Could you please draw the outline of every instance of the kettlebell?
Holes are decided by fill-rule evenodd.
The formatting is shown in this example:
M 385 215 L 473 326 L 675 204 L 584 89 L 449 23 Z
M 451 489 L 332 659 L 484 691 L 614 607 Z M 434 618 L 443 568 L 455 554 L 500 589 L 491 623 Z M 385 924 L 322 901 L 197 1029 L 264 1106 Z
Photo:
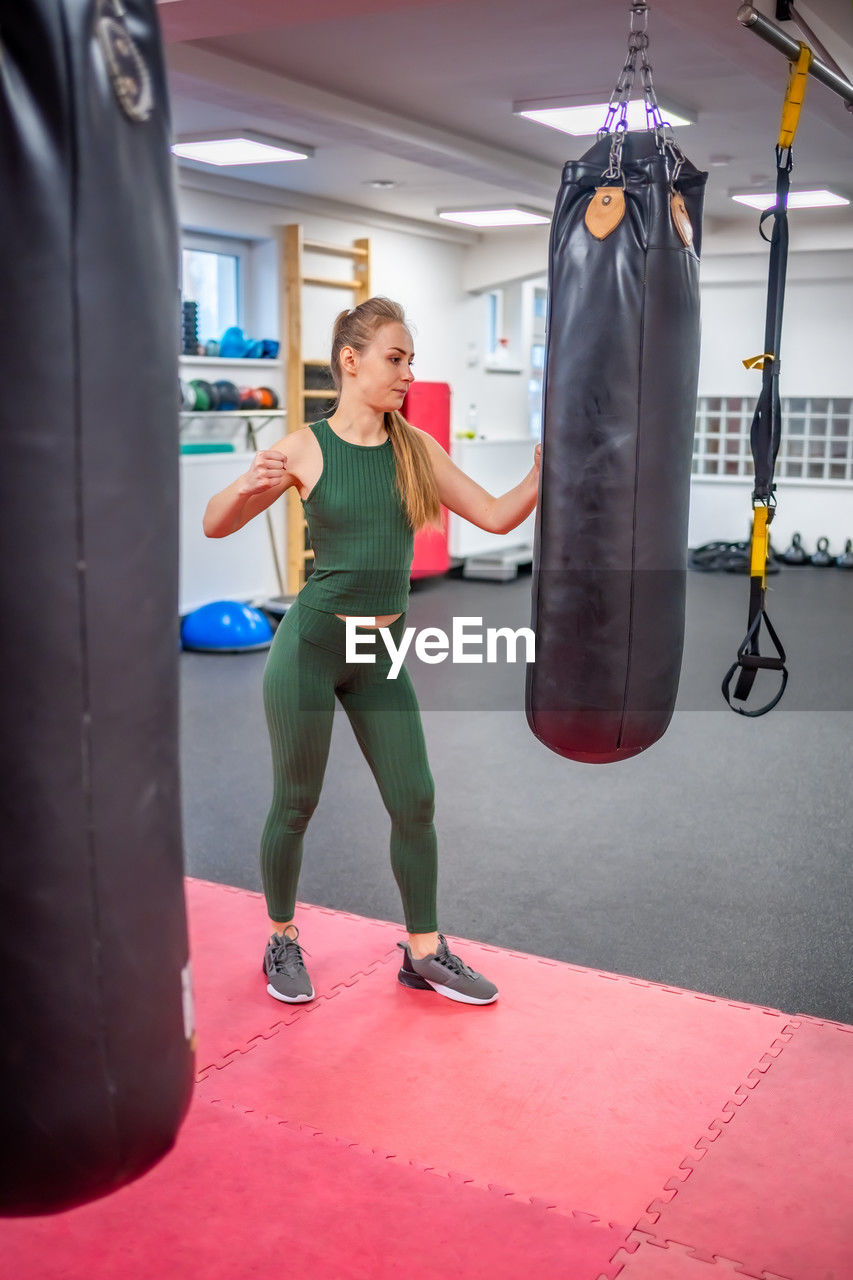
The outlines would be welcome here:
M 795 532 L 792 538 L 792 542 L 788 549 L 781 555 L 781 559 L 788 565 L 804 565 L 810 562 L 808 553 L 803 549 L 801 536 L 799 532 Z
M 829 567 L 834 565 L 835 561 L 834 557 L 829 552 L 829 541 L 827 537 L 822 537 L 817 540 L 817 550 L 811 557 L 811 564 L 817 567 Z
M 836 562 L 837 567 L 850 570 L 853 569 L 853 540 L 847 539 L 845 544 L 845 548 L 843 553 L 837 557 Z

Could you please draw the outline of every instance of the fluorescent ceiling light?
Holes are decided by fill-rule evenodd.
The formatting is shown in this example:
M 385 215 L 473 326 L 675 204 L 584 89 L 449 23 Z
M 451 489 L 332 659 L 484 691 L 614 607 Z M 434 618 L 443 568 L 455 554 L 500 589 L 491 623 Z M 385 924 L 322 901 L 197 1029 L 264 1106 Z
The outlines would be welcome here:
M 440 209 L 436 211 L 439 217 L 455 223 L 479 227 L 490 227 L 536 225 L 547 224 L 550 220 L 549 216 L 524 206 L 515 205 L 473 209 Z
M 789 192 L 787 203 L 788 209 L 849 205 L 850 201 L 826 189 L 817 190 Z M 732 200 L 761 211 L 776 206 L 776 194 L 735 194 L 731 195 Z
M 534 101 L 517 102 L 513 104 L 513 113 L 574 136 L 591 136 L 603 127 L 608 113 L 609 102 L 590 103 L 588 99 L 562 98 Z M 695 123 L 697 114 L 681 107 L 677 108 L 658 99 L 658 103 L 663 120 L 674 127 Z M 627 123 L 629 131 L 645 131 L 649 128 L 644 99 L 634 99 L 627 104 Z M 620 117 L 618 111 L 613 122 Z
M 313 149 L 246 130 L 225 130 L 217 132 L 182 136 L 170 149 L 180 157 L 218 166 L 231 166 L 276 163 L 306 159 L 313 155 Z

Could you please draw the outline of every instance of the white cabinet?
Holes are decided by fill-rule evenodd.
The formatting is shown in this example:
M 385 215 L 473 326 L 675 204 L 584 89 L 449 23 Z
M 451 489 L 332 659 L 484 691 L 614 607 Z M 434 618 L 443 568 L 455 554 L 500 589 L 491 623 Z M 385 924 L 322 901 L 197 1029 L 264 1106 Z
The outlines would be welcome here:
M 208 602 L 223 599 L 248 600 L 280 596 L 266 512 L 262 513 L 237 532 L 224 538 L 208 538 L 202 530 L 202 518 L 210 497 L 248 470 L 253 454 L 242 452 L 190 455 L 182 455 L 180 474 L 180 543 L 179 610 L 182 615 Z M 279 499 L 268 511 L 272 522 L 279 562 L 283 565 L 284 543 L 283 500 Z
M 456 465 L 490 493 L 499 496 L 519 484 L 532 467 L 536 441 L 527 436 L 515 439 L 451 440 L 451 457 Z M 501 535 L 484 531 L 453 513 L 449 517 L 449 551 L 452 558 L 461 559 L 495 553 L 505 549 L 529 547 L 532 559 L 535 519 L 535 509 L 516 529 Z

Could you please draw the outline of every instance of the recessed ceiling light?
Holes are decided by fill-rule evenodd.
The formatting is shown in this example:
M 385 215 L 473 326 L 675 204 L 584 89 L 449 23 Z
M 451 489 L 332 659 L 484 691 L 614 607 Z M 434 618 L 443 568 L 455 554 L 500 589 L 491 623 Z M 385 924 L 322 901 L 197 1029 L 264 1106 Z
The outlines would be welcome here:
M 515 205 L 511 206 L 493 206 L 486 208 L 450 209 L 440 209 L 436 211 L 440 218 L 456 223 L 479 227 L 497 227 L 547 224 L 550 220 L 550 216 L 524 206 Z
M 826 189 L 817 190 L 789 192 L 787 204 L 790 209 L 849 205 L 849 200 Z M 755 194 L 731 194 L 731 200 L 762 211 L 776 205 L 776 194 L 757 193 Z
M 230 166 L 275 163 L 307 159 L 314 154 L 314 149 L 246 130 L 225 130 L 201 134 L 183 135 L 170 149 L 180 157 L 218 166 Z
M 395 180 L 389 180 L 378 179 L 374 180 L 369 180 L 363 183 L 377 190 L 387 190 L 395 188 L 398 184 Z
M 575 97 L 517 102 L 513 104 L 513 113 L 533 121 L 575 136 L 591 136 L 603 127 L 608 113 L 608 102 L 590 102 L 588 98 Z M 658 99 L 658 103 L 663 120 L 674 126 L 681 126 L 696 122 L 697 114 L 685 108 L 677 107 Z M 650 128 L 643 99 L 634 99 L 627 104 L 627 123 L 629 131 L 644 131 Z

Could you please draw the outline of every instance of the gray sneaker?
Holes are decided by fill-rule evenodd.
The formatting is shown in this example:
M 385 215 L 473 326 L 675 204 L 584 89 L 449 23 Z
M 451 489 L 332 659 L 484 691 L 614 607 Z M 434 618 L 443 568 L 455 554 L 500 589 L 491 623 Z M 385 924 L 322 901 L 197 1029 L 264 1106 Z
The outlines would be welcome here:
M 416 989 L 431 989 L 444 996 L 460 1002 L 479 1004 L 493 1003 L 498 997 L 498 988 L 482 975 L 463 963 L 460 957 L 450 952 L 445 936 L 439 932 L 439 944 L 437 950 L 422 958 L 413 958 L 408 940 L 396 943 L 404 952 L 403 964 L 398 972 L 398 980 L 402 985 Z
M 267 943 L 262 968 L 265 975 L 268 979 L 267 992 L 276 999 L 285 1002 L 304 1002 L 313 998 L 315 993 L 302 958 L 302 946 L 288 934 L 273 933 Z M 298 937 L 298 928 L 293 926 Z

